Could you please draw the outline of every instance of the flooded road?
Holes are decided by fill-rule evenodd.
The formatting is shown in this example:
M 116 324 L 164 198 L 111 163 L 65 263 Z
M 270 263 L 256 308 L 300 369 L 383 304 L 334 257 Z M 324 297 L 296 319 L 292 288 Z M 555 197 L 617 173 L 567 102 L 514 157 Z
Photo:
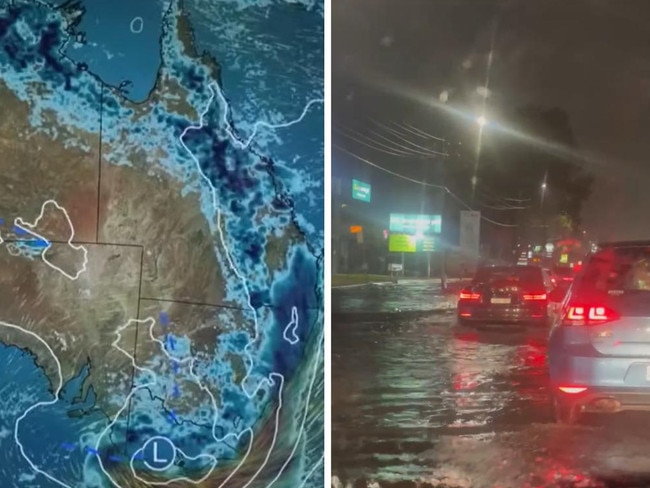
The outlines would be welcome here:
M 355 288 L 333 291 L 332 351 L 332 472 L 340 486 L 406 487 L 411 486 L 524 488 L 535 487 L 650 486 L 650 416 L 645 414 L 587 418 L 585 424 L 573 427 L 557 426 L 552 420 L 545 365 L 547 330 L 533 327 L 492 327 L 478 329 L 456 325 L 453 297 L 442 295 L 436 284 L 407 283 L 380 289 Z

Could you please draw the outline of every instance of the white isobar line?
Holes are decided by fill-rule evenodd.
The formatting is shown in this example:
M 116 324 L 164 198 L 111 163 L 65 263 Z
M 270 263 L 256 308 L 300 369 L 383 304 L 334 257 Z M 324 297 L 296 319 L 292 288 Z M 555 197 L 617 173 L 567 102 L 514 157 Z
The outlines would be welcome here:
M 155 320 L 151 317 L 144 319 L 131 319 L 125 324 L 119 327 L 116 331 L 117 336 L 111 345 L 129 358 L 134 369 L 150 374 L 154 379 L 153 381 L 136 387 L 130 391 L 125 400 L 124 404 L 116 414 L 114 418 L 101 433 L 96 442 L 95 450 L 99 451 L 102 440 L 119 419 L 124 411 L 128 406 L 133 395 L 140 390 L 153 386 L 157 383 L 155 379 L 157 375 L 150 369 L 138 366 L 133 356 L 119 346 L 119 343 L 122 337 L 121 332 L 132 324 L 148 324 L 150 337 L 158 343 L 163 344 L 153 336 L 153 328 L 155 324 Z M 149 484 L 166 484 L 177 481 L 186 481 L 192 483 L 200 483 L 203 479 L 195 481 L 185 477 L 180 477 L 164 482 L 153 482 L 145 480 L 139 477 L 133 465 L 134 458 L 142 449 L 138 449 L 133 455 L 130 461 L 131 470 L 134 477 Z M 100 456 L 96 455 L 101 469 L 115 487 L 122 488 L 106 469 Z M 200 455 L 194 458 L 187 456 L 190 459 L 195 460 L 205 456 L 213 460 L 213 465 L 208 474 L 210 474 L 216 465 L 216 457 L 208 455 Z M 192 357 L 179 360 L 169 357 L 175 362 L 182 364 L 193 361 Z M 185 456 L 183 451 L 174 446 L 175 450 L 179 451 Z M 169 356 L 166 352 L 163 345 L 163 352 Z
M 127 356 L 131 361 L 133 367 L 137 370 L 151 374 L 155 379 L 156 375 L 152 370 L 138 366 L 133 356 L 119 346 L 121 338 L 121 332 L 133 323 L 139 323 L 148 324 L 150 340 L 159 344 L 164 355 L 170 360 L 180 364 L 189 363 L 189 372 L 201 390 L 207 393 L 210 398 L 214 412 L 212 435 L 216 442 L 220 443 L 230 438 L 235 438 L 238 442 L 244 434 L 250 434 L 250 440 L 246 454 L 235 469 L 220 486 L 224 485 L 241 466 L 245 461 L 251 451 L 253 442 L 253 432 L 250 427 L 238 434 L 230 433 L 220 438 L 215 434 L 218 417 L 218 409 L 216 400 L 209 388 L 203 385 L 199 377 L 194 373 L 193 369 L 195 358 L 191 357 L 179 360 L 168 353 L 163 342 L 154 336 L 153 330 L 155 323 L 155 319 L 151 317 L 142 320 L 132 319 L 116 330 L 117 337 L 111 345 Z M 196 456 L 189 456 L 182 450 L 174 445 L 174 449 L 179 452 L 185 458 L 193 461 L 204 458 L 212 460 L 212 465 L 204 476 L 196 480 L 181 476 L 165 481 L 152 481 L 141 478 L 136 471 L 134 464 L 135 458 L 142 449 L 136 450 L 130 460 L 130 467 L 134 478 L 147 484 L 161 486 L 180 481 L 185 481 L 192 484 L 198 484 L 203 482 L 212 474 L 218 463 L 217 458 L 209 454 L 200 454 Z M 100 435 L 97 441 L 95 449 L 99 451 L 102 439 L 115 424 L 127 407 L 133 395 L 139 390 L 155 385 L 155 380 L 135 388 L 129 393 L 124 404 L 113 420 Z M 274 444 L 278 433 L 279 417 L 282 406 L 282 399 L 284 380 L 283 375 L 273 374 L 280 377 L 279 398 L 279 405 L 276 412 L 275 429 L 273 439 Z M 104 467 L 101 457 L 97 456 L 102 470 L 114 486 L 121 488 Z M 266 459 L 259 471 L 263 468 L 270 456 L 270 450 Z
M 297 328 L 299 325 L 299 317 L 297 307 L 293 306 L 291 310 L 291 320 L 289 324 L 285 328 L 283 334 L 283 338 L 292 345 L 299 343 L 299 338 L 296 333 Z M 290 332 L 293 337 L 289 337 L 286 335 Z
M 72 242 L 75 235 L 74 227 L 70 218 L 65 208 L 60 206 L 55 200 L 51 199 L 43 202 L 41 209 L 40 214 L 33 224 L 25 223 L 21 217 L 17 217 L 14 222 L 15 226 L 43 241 L 48 245 L 41 251 L 41 257 L 45 263 L 53 269 L 59 272 L 71 280 L 77 280 L 81 274 L 87 270 L 88 258 L 88 252 L 84 245 L 75 246 Z M 52 263 L 46 258 L 46 254 L 53 244 L 50 241 L 32 230 L 37 226 L 39 222 L 44 216 L 45 208 L 48 204 L 52 204 L 58 209 L 62 211 L 68 223 L 71 232 L 67 244 L 75 250 L 82 250 L 84 255 L 84 261 L 81 269 L 75 275 L 71 275 L 62 269 Z
M 313 104 L 324 104 L 324 98 L 315 98 L 308 101 L 299 117 L 290 121 L 276 124 L 272 124 L 264 121 L 256 121 L 253 126 L 253 130 L 246 142 L 242 142 L 234 132 L 228 121 L 228 103 L 218 83 L 214 83 L 214 86 L 221 102 L 224 106 L 222 121 L 228 134 L 235 145 L 242 149 L 246 148 L 250 145 L 252 141 L 257 135 L 259 129 L 263 127 L 272 130 L 282 128 L 286 128 L 301 122 L 306 116 Z M 213 90 L 212 86 L 208 85 L 211 90 Z
M 314 465 L 308 473 L 305 478 L 301 484 L 299 488 L 303 488 L 311 477 L 317 468 L 323 463 L 324 459 L 324 455 L 323 454 L 320 458 Z
M 38 402 L 25 410 L 25 412 L 16 420 L 14 428 L 14 439 L 20 450 L 22 456 L 34 471 L 44 476 L 53 482 L 65 488 L 73 488 L 73 487 L 59 480 L 36 466 L 26 454 L 23 445 L 20 441 L 18 433 L 21 421 L 33 410 L 42 406 L 52 405 L 58 402 L 61 389 L 63 385 L 63 377 L 61 364 L 53 350 L 45 340 L 33 332 L 14 324 L 0 321 L 0 326 L 21 331 L 35 338 L 45 346 L 53 358 L 56 364 L 59 381 L 55 391 L 53 400 L 45 402 Z
M 200 176 L 210 188 L 213 207 L 217 215 L 217 229 L 220 241 L 231 269 L 243 284 L 249 308 L 253 312 L 254 322 L 254 338 L 245 346 L 244 350 L 250 365 L 242 382 L 242 390 L 249 399 L 253 398 L 264 385 L 274 386 L 274 381 L 269 378 L 264 378 L 250 394 L 246 389 L 246 383 L 252 372 L 254 362 L 249 349 L 259 336 L 259 327 L 256 311 L 251 302 L 251 298 L 246 279 L 240 273 L 234 264 L 224 238 L 221 226 L 221 212 L 218 206 L 216 189 L 210 180 L 201 168 L 199 160 L 185 144 L 183 139 L 189 131 L 202 129 L 205 125 L 204 120 L 217 93 L 224 105 L 223 118 L 227 133 L 233 142 L 243 148 L 250 144 L 259 126 L 265 126 L 271 128 L 279 128 L 288 127 L 301 121 L 305 116 L 310 106 L 314 103 L 322 102 L 323 100 L 311 100 L 297 119 L 285 123 L 274 125 L 263 122 L 255 123 L 255 131 L 246 143 L 242 144 L 234 134 L 227 120 L 228 105 L 218 84 L 215 84 L 216 90 L 209 84 L 210 96 L 205 108 L 200 114 L 199 125 L 187 127 L 178 138 L 180 143 L 195 163 Z M 290 456 L 285 463 L 276 477 L 268 486 L 275 482 L 286 467 L 295 453 L 303 431 L 306 419 L 307 405 L 298 437 Z M 276 431 L 267 455 L 263 464 L 245 486 L 245 488 L 251 483 L 267 463 L 276 441 L 277 427 L 276 422 Z M 220 488 L 235 474 L 248 457 L 253 439 L 252 429 L 246 429 L 251 431 L 251 441 L 247 453 L 239 464 L 220 486 Z M 316 372 L 314 372 L 306 402 L 310 399 Z M 278 376 L 281 380 L 281 387 L 284 382 L 284 376 L 273 372 L 270 376 Z

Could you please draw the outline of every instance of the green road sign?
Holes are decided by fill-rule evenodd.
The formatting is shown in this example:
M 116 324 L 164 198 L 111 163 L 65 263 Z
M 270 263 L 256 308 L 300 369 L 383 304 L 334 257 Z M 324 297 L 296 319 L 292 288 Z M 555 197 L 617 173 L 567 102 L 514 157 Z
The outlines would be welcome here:
M 371 202 L 371 185 L 360 181 L 353 178 L 352 183 L 352 198 L 356 200 L 367 202 Z

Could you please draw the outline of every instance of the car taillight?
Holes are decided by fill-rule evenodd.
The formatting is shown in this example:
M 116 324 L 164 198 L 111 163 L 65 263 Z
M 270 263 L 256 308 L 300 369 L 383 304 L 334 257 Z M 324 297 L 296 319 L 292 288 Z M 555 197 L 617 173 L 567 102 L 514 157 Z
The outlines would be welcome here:
M 560 386 L 557 388 L 561 391 L 565 393 L 572 394 L 578 394 L 583 392 L 587 390 L 587 388 L 585 387 L 569 386 Z
M 477 293 L 467 290 L 462 290 L 459 297 L 462 300 L 480 300 L 481 296 L 479 293 Z
M 523 295 L 523 299 L 527 301 L 542 301 L 547 299 L 547 294 L 545 293 L 537 293 L 535 294 L 525 294 Z
M 563 325 L 591 325 L 602 324 L 616 320 L 620 317 L 615 311 L 608 307 L 603 305 L 570 305 L 563 319 Z

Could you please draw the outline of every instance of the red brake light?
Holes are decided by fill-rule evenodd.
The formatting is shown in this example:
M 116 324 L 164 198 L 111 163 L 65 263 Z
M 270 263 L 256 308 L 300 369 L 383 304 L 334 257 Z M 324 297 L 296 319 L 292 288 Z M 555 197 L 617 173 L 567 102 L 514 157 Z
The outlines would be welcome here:
M 608 307 L 603 305 L 570 305 L 565 315 L 563 322 L 564 325 L 592 325 L 605 323 L 613 321 L 619 318 L 619 316 L 615 311 Z
M 463 300 L 480 300 L 481 296 L 479 293 L 475 293 L 468 290 L 465 290 L 461 291 L 459 299 Z
M 537 301 L 546 300 L 547 298 L 547 294 L 545 293 L 541 293 L 537 294 L 524 294 L 523 297 L 524 300 L 533 300 Z
M 564 393 L 572 394 L 576 394 L 581 393 L 587 390 L 587 388 L 585 387 L 575 387 L 565 386 L 561 386 L 557 388 Z

